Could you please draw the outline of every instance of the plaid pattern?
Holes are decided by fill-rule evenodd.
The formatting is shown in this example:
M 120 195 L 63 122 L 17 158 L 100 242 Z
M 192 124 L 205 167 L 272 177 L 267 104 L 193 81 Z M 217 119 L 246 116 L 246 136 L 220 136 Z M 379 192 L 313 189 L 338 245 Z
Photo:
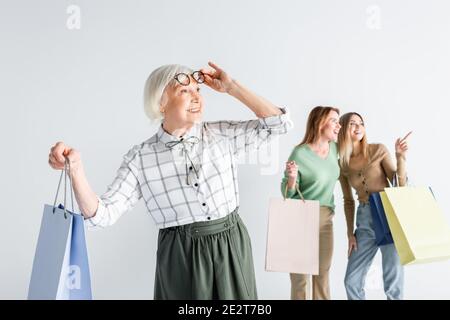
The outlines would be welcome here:
M 195 125 L 182 137 L 176 137 L 169 134 L 161 126 L 156 134 L 146 141 L 133 147 L 125 156 L 114 180 L 107 190 L 99 199 L 99 206 L 95 216 L 86 220 L 89 228 L 104 227 L 111 225 L 117 221 L 121 215 L 133 208 L 142 197 L 158 228 L 163 228 L 222 218 L 234 211 L 239 205 L 239 198 L 236 161 L 239 154 L 257 149 L 272 136 L 285 133 L 293 126 L 285 109 L 280 109 L 284 112 L 280 115 L 248 121 L 227 121 L 205 122 Z M 182 143 L 186 140 L 198 141 L 194 143 Z M 186 151 L 190 160 L 186 166 Z M 195 136 L 199 139 L 188 139 Z

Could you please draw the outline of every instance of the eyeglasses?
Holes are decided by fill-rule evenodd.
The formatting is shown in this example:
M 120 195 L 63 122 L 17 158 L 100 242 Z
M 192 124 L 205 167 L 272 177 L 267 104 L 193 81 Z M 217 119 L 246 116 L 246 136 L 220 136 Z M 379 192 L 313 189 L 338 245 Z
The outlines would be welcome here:
M 190 77 L 191 76 L 196 82 L 200 84 L 205 82 L 205 76 L 203 72 L 199 71 L 194 71 L 191 75 L 184 73 L 180 73 L 176 74 L 174 78 L 180 85 L 187 86 L 189 85 L 191 80 Z

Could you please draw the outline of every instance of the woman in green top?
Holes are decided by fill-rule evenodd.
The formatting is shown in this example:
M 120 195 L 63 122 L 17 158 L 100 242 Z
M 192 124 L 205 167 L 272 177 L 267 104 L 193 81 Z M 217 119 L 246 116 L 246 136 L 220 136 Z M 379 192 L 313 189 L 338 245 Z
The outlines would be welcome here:
M 282 181 L 282 192 L 288 198 L 301 198 L 296 189 L 296 183 L 306 200 L 318 200 L 320 204 L 319 265 L 319 275 L 314 275 L 312 283 L 312 294 L 314 300 L 325 299 L 330 299 L 329 274 L 333 250 L 333 227 L 332 220 L 335 209 L 333 191 L 340 174 L 340 170 L 338 162 L 338 152 L 336 142 L 340 128 L 339 119 L 339 110 L 335 108 L 318 106 L 311 111 L 308 118 L 305 136 L 302 142 L 294 148 L 286 165 L 285 175 Z M 300 274 L 290 274 L 291 284 L 291 299 L 306 299 L 306 275 Z

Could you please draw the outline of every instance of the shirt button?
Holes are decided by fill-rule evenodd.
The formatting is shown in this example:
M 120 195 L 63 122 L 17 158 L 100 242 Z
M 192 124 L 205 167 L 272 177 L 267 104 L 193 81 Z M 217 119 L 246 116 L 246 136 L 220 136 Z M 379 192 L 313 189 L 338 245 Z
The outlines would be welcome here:
M 202 206 L 206 206 L 206 203 L 202 203 Z
M 197 187 L 198 187 L 198 183 L 195 183 L 194 186 Z
M 192 170 L 194 168 L 191 166 L 190 165 L 189 170 Z

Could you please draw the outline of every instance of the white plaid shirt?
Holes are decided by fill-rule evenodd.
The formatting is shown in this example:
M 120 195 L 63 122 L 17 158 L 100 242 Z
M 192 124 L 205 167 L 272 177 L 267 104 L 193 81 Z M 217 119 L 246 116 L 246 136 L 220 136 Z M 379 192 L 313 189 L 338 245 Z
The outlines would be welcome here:
M 158 228 L 163 228 L 222 218 L 230 213 L 239 206 L 239 198 L 237 176 L 237 156 L 252 149 L 257 149 L 274 135 L 285 133 L 293 126 L 285 109 L 281 109 L 283 114 L 249 121 L 227 121 L 205 122 L 195 125 L 182 137 L 176 137 L 169 134 L 161 126 L 156 134 L 146 141 L 133 147 L 125 156 L 113 182 L 100 198 L 96 215 L 86 221 L 89 228 L 106 227 L 116 222 L 120 216 L 134 207 L 139 199 L 143 198 L 147 209 L 153 218 Z

